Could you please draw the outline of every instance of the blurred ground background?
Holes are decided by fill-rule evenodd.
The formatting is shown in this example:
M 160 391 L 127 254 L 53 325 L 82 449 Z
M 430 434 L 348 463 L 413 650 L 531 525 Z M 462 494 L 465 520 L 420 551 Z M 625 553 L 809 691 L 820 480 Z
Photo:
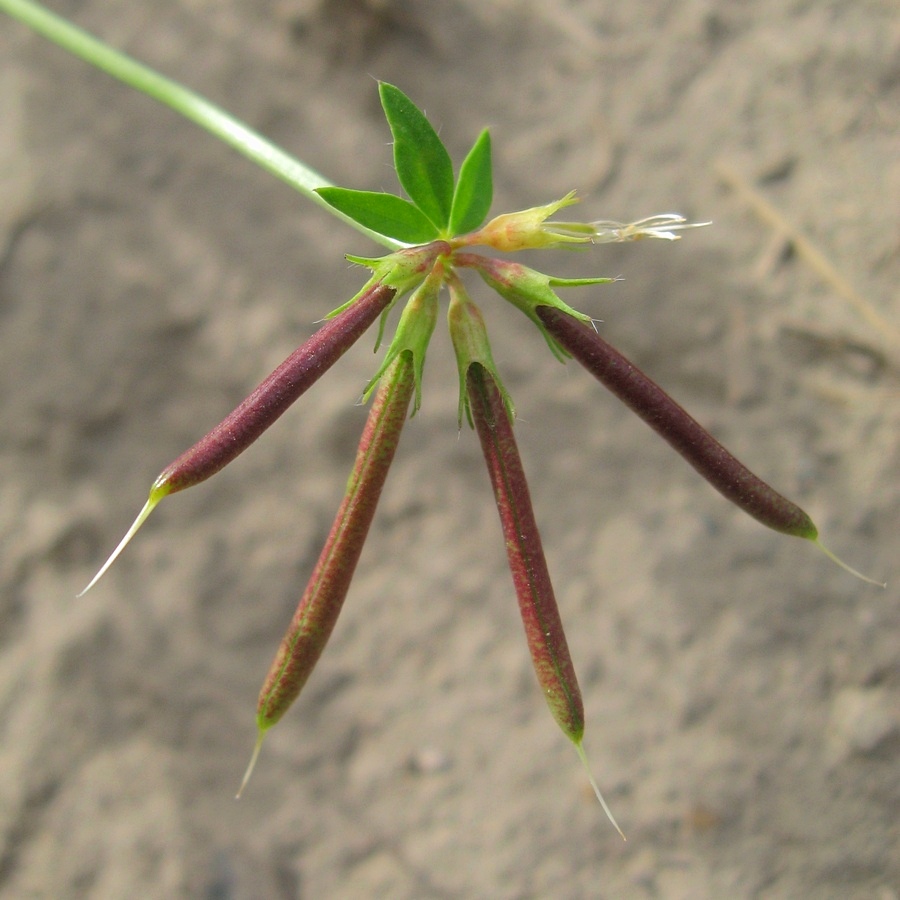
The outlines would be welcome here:
M 585 699 L 591 764 L 630 840 L 623 844 L 605 819 L 535 686 L 477 439 L 456 429 L 456 372 L 443 328 L 433 340 L 423 409 L 409 425 L 343 616 L 306 693 L 268 739 L 251 786 L 239 804 L 232 799 L 253 744 L 255 696 L 338 505 L 366 411 L 354 403 L 375 365 L 368 336 L 255 447 L 214 480 L 165 502 L 107 577 L 85 598 L 73 599 L 131 522 L 158 471 L 218 420 L 362 282 L 341 256 L 378 250 L 179 117 L 97 73 L 3 17 L 0 36 L 0 895 L 9 897 L 186 898 L 900 898 L 900 635 L 898 546 L 900 246 L 900 27 L 894 2 L 510 0 L 309 0 L 125 3 L 57 0 L 55 10 L 220 103 L 342 185 L 394 190 L 387 130 L 379 111 L 375 78 L 395 82 L 425 109 L 459 161 L 484 124 L 493 128 L 497 212 L 548 202 L 577 187 L 583 218 L 631 219 L 671 210 L 716 223 L 676 244 L 648 242 L 541 260 L 553 274 L 621 274 L 623 282 L 565 295 L 758 473 L 806 507 L 836 553 L 891 584 L 885 592 L 850 578 L 807 543 L 773 534 L 735 511 L 576 365 L 559 366 L 527 321 L 475 284 L 519 418 L 517 431 Z M 720 177 L 725 165 L 810 240 L 888 324 L 867 321 Z

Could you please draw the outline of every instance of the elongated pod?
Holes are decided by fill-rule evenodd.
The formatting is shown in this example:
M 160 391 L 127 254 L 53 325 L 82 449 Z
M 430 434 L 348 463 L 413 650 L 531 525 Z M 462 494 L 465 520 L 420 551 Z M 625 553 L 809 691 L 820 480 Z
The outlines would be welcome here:
M 341 357 L 374 322 L 393 299 L 395 290 L 377 282 L 345 310 L 327 321 L 280 365 L 243 401 L 221 422 L 162 471 L 154 483 L 153 489 L 169 494 L 197 484 L 215 474 L 253 443 L 307 390 L 338 361 Z
M 591 772 L 583 745 L 584 729 L 584 712 L 582 699 L 547 566 L 524 472 L 515 439 L 507 404 L 489 369 L 474 361 L 466 370 L 467 394 L 472 418 L 483 449 L 506 543 L 507 553 L 528 644 L 537 678 L 553 716 L 565 734 L 572 741 L 596 796 L 610 821 L 624 839 L 624 834 L 616 821 Z
M 341 357 L 390 304 L 397 291 L 377 281 L 363 291 L 347 308 L 327 321 L 280 365 L 243 401 L 221 422 L 162 471 L 153 484 L 147 501 L 135 520 L 115 549 L 79 596 L 85 594 L 102 577 L 161 500 L 168 495 L 198 484 L 214 475 L 246 449 Z
M 506 406 L 500 391 L 489 371 L 476 361 L 469 366 L 466 375 L 467 392 L 473 421 L 483 450 L 504 534 L 509 564 L 529 647 L 538 681 L 553 715 L 563 732 L 575 743 L 580 743 L 584 732 L 584 713 L 582 699 L 548 570 L 524 472 Z
M 763 524 L 777 531 L 817 542 L 818 530 L 806 512 L 776 491 L 745 467 L 658 385 L 605 340 L 590 326 L 559 310 L 546 306 L 538 306 L 536 312 L 550 335 L 604 385 L 662 437 L 714 487 L 728 499 Z
M 319 658 L 333 629 L 347 593 L 376 509 L 377 503 L 396 449 L 415 387 L 413 353 L 406 350 L 399 354 L 382 378 L 366 423 L 345 495 L 321 554 L 260 691 L 257 707 L 258 742 L 242 786 L 247 782 L 265 733 L 278 722 L 300 693 Z

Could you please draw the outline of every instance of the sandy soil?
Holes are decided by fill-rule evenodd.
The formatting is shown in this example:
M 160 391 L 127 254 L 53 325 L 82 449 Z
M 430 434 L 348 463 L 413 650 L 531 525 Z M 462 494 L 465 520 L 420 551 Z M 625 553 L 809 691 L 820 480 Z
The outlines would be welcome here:
M 410 423 L 344 614 L 306 693 L 269 737 L 247 796 L 232 800 L 254 739 L 255 695 L 336 509 L 366 411 L 354 403 L 375 364 L 367 338 L 254 448 L 211 482 L 165 502 L 105 580 L 80 601 L 73 599 L 131 521 L 157 472 L 222 416 L 362 281 L 341 256 L 374 248 L 214 140 L 5 19 L 0 22 L 0 584 L 0 895 L 13 898 L 876 898 L 900 898 L 900 695 L 898 341 L 865 319 L 718 176 L 723 162 L 794 224 L 889 322 L 899 322 L 900 27 L 894 2 L 513 0 L 115 3 L 61 0 L 53 4 L 86 28 L 218 101 L 343 185 L 394 189 L 374 77 L 396 82 L 427 110 L 458 160 L 484 124 L 492 126 L 497 170 L 496 212 L 549 201 L 577 187 L 584 217 L 629 219 L 673 209 L 716 224 L 677 244 L 645 243 L 541 260 L 554 274 L 622 274 L 623 282 L 566 296 L 602 322 L 603 333 L 652 374 L 754 469 L 808 508 L 834 551 L 892 585 L 884 592 L 850 578 L 807 543 L 770 533 L 732 508 L 574 364 L 560 366 L 522 316 L 482 293 L 498 362 L 520 412 L 517 430 L 588 711 L 587 747 L 595 772 L 630 840 L 622 844 L 593 799 L 574 753 L 549 716 L 532 675 L 475 435 L 456 431 L 456 372 L 444 333 L 434 339 L 422 412 Z

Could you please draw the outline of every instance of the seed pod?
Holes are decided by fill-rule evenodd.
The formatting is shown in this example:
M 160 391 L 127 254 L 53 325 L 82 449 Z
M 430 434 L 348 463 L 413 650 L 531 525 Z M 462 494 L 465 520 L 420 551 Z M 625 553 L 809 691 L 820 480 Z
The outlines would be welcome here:
M 575 747 L 598 799 L 611 822 L 624 838 L 590 771 L 583 747 L 584 713 L 581 695 L 562 624 L 531 503 L 530 496 L 505 401 L 489 370 L 479 362 L 472 362 L 466 372 L 467 393 L 472 418 L 481 443 L 502 524 L 509 562 L 528 644 L 537 678 L 554 718 Z
M 383 376 L 365 426 L 345 495 L 319 559 L 262 687 L 257 706 L 258 739 L 240 790 L 247 784 L 266 732 L 277 723 L 300 693 L 320 656 L 337 620 L 375 512 L 378 500 L 396 449 L 415 387 L 415 366 L 412 352 L 404 349 Z
M 238 407 L 204 437 L 167 467 L 154 482 L 153 490 L 167 495 L 197 484 L 215 474 L 253 443 L 270 426 L 349 349 L 393 300 L 396 291 L 381 283 L 376 283 L 343 312 L 327 321 L 260 384 Z
M 467 393 L 474 423 L 481 443 L 496 501 L 506 542 L 507 553 L 528 643 L 537 677 L 554 717 L 566 735 L 574 742 L 580 741 L 584 731 L 584 714 L 581 696 L 559 613 L 511 423 L 501 394 L 486 368 L 474 362 L 466 373 Z
M 536 312 L 550 335 L 606 387 L 661 436 L 714 487 L 728 499 L 763 524 L 777 531 L 817 542 L 818 531 L 808 514 L 756 476 L 731 454 L 658 385 L 597 334 L 593 328 L 558 310 L 540 305 Z
M 246 449 L 342 356 L 388 306 L 395 296 L 395 289 L 375 281 L 340 313 L 327 321 L 277 368 L 234 410 L 205 436 L 162 471 L 153 484 L 147 502 L 117 547 L 87 586 L 78 596 L 82 596 L 102 577 L 160 501 L 168 495 L 195 485 L 214 475 Z

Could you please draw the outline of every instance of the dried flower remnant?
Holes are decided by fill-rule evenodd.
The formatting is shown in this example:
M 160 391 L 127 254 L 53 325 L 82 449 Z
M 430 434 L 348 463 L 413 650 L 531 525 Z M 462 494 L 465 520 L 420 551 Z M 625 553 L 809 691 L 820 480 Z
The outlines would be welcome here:
M 680 232 L 689 229 L 710 226 L 711 222 L 690 222 L 682 215 L 675 213 L 666 213 L 647 217 L 628 224 L 611 220 L 599 220 L 583 225 L 579 223 L 552 223 L 553 227 L 565 235 L 570 228 L 574 234 L 587 233 L 591 243 L 630 242 L 649 238 L 673 241 L 682 239 Z
M 513 252 L 526 249 L 541 249 L 576 245 L 634 241 L 651 238 L 673 241 L 679 240 L 683 230 L 708 226 L 710 222 L 689 223 L 684 216 L 676 213 L 657 214 L 629 223 L 606 220 L 585 223 L 550 220 L 559 210 L 580 202 L 574 190 L 554 203 L 496 217 L 479 230 L 458 239 L 455 243 L 460 247 L 482 244 L 504 252 Z

